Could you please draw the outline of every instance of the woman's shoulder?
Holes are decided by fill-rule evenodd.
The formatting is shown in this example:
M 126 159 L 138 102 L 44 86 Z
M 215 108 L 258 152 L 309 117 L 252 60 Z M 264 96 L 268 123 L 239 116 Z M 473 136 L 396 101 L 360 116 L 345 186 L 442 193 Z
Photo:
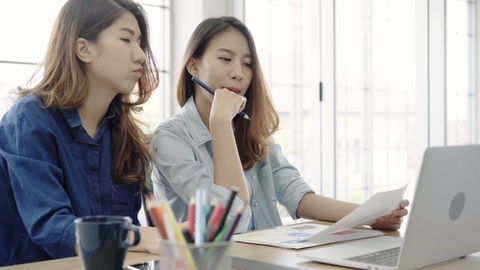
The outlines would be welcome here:
M 185 126 L 185 122 L 179 113 L 178 113 L 163 121 L 157 126 L 156 131 L 162 130 L 177 129 L 182 127 Z
M 55 134 L 57 130 L 56 127 L 59 124 L 55 122 L 54 109 L 45 109 L 43 106 L 43 102 L 36 96 L 32 94 L 29 94 L 15 101 L 3 117 L 0 123 L 0 133 L 8 134 L 8 137 L 12 138 L 16 137 L 16 140 L 20 140 L 21 137 L 26 140 L 30 140 L 33 138 L 39 138 L 47 134 Z
M 36 114 L 40 113 L 43 103 L 36 95 L 32 94 L 28 94 L 24 96 L 15 101 L 5 114 L 5 118 L 12 118 L 12 119 L 24 116 L 29 114 L 29 112 L 34 112 L 32 113 Z
M 57 117 L 58 112 L 54 109 L 50 108 L 45 108 L 44 103 L 38 96 L 30 93 L 26 95 L 15 101 L 6 113 L 2 119 L 2 125 L 9 125 L 9 124 L 17 126 L 25 125 L 32 126 L 36 126 L 40 125 L 42 126 L 49 125 L 49 123 L 54 122 Z
M 17 111 L 42 111 L 44 104 L 44 103 L 41 98 L 36 95 L 32 93 L 30 93 L 20 98 L 14 102 L 10 110 Z
M 185 122 L 182 118 L 180 114 L 179 115 L 178 113 L 173 116 L 163 121 L 156 127 L 154 132 L 153 135 L 153 139 L 166 138 L 166 137 L 175 136 L 175 137 L 188 132 L 186 126 Z

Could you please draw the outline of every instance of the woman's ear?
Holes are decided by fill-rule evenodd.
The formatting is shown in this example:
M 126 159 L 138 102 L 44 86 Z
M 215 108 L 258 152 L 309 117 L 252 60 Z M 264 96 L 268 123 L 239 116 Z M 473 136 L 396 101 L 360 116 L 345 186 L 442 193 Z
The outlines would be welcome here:
M 187 71 L 193 76 L 198 77 L 198 70 L 197 66 L 198 64 L 198 60 L 192 57 L 191 57 L 187 63 L 186 66 Z
M 85 39 L 83 38 L 78 38 L 76 44 L 76 54 L 78 58 L 82 61 L 86 63 L 90 63 L 92 60 L 92 52 L 91 43 Z

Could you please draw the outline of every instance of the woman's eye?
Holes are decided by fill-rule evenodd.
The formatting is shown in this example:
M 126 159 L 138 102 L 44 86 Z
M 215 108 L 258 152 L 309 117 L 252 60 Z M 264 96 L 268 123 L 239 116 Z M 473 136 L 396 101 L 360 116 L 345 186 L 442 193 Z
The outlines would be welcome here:
M 243 63 L 246 67 L 251 68 L 252 64 L 248 62 L 244 62 L 246 63 Z
M 219 59 L 225 61 L 225 62 L 229 62 L 232 60 L 230 58 L 224 57 L 219 57 Z
M 121 38 L 121 40 L 127 43 L 130 43 L 130 39 L 126 38 Z

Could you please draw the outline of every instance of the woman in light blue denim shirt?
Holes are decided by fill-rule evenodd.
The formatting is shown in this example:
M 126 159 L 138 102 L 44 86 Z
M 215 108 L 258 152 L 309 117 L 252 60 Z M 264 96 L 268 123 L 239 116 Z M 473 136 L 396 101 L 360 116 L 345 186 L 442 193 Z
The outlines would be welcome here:
M 207 201 L 218 195 L 221 200 L 227 200 L 232 186 L 238 187 L 238 193 L 233 203 L 232 210 L 246 202 L 248 203 L 236 232 L 240 232 L 277 226 L 282 224 L 277 207 L 277 202 L 286 207 L 291 217 L 295 219 L 301 217 L 320 220 L 337 221 L 355 209 L 359 205 L 329 198 L 316 194 L 305 182 L 296 168 L 290 164 L 282 154 L 280 146 L 273 141 L 272 136 L 278 128 L 279 118 L 269 93 L 260 65 L 254 42 L 250 32 L 243 23 L 232 17 L 208 18 L 198 25 L 190 39 L 184 57 L 184 66 L 177 87 L 177 98 L 182 110 L 170 119 L 160 124 L 153 136 L 151 145 L 154 156 L 152 178 L 156 195 L 162 193 L 167 197 L 177 218 L 180 222 L 186 221 L 188 216 L 188 202 L 196 189 L 202 188 L 208 191 Z M 408 205 L 408 201 L 402 201 L 397 209 L 392 215 L 379 218 L 372 226 L 381 229 L 398 229 L 407 211 L 404 207 Z M 213 95 L 192 81 L 192 76 L 197 78 L 215 91 Z M 252 119 L 247 120 L 237 115 L 241 110 Z M 231 211 L 230 220 L 235 212 Z

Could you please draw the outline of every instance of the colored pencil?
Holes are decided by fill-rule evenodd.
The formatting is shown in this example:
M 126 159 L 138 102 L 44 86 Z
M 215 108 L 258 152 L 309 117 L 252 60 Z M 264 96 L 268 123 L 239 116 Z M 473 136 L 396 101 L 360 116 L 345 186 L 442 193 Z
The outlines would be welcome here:
M 217 231 L 220 225 L 221 221 L 222 218 L 225 212 L 225 208 L 222 204 L 218 204 L 215 208 L 208 223 L 206 233 L 206 237 L 207 241 L 211 241 L 214 240 Z
M 242 204 L 239 208 L 236 216 L 224 238 L 224 241 L 229 241 L 234 233 L 237 226 L 241 217 L 243 214 L 245 208 L 245 204 Z
M 158 230 L 160 234 L 163 239 L 168 239 L 163 218 L 163 211 L 162 207 L 160 207 L 155 198 L 150 195 L 146 195 L 144 196 L 147 212 L 154 225 Z

